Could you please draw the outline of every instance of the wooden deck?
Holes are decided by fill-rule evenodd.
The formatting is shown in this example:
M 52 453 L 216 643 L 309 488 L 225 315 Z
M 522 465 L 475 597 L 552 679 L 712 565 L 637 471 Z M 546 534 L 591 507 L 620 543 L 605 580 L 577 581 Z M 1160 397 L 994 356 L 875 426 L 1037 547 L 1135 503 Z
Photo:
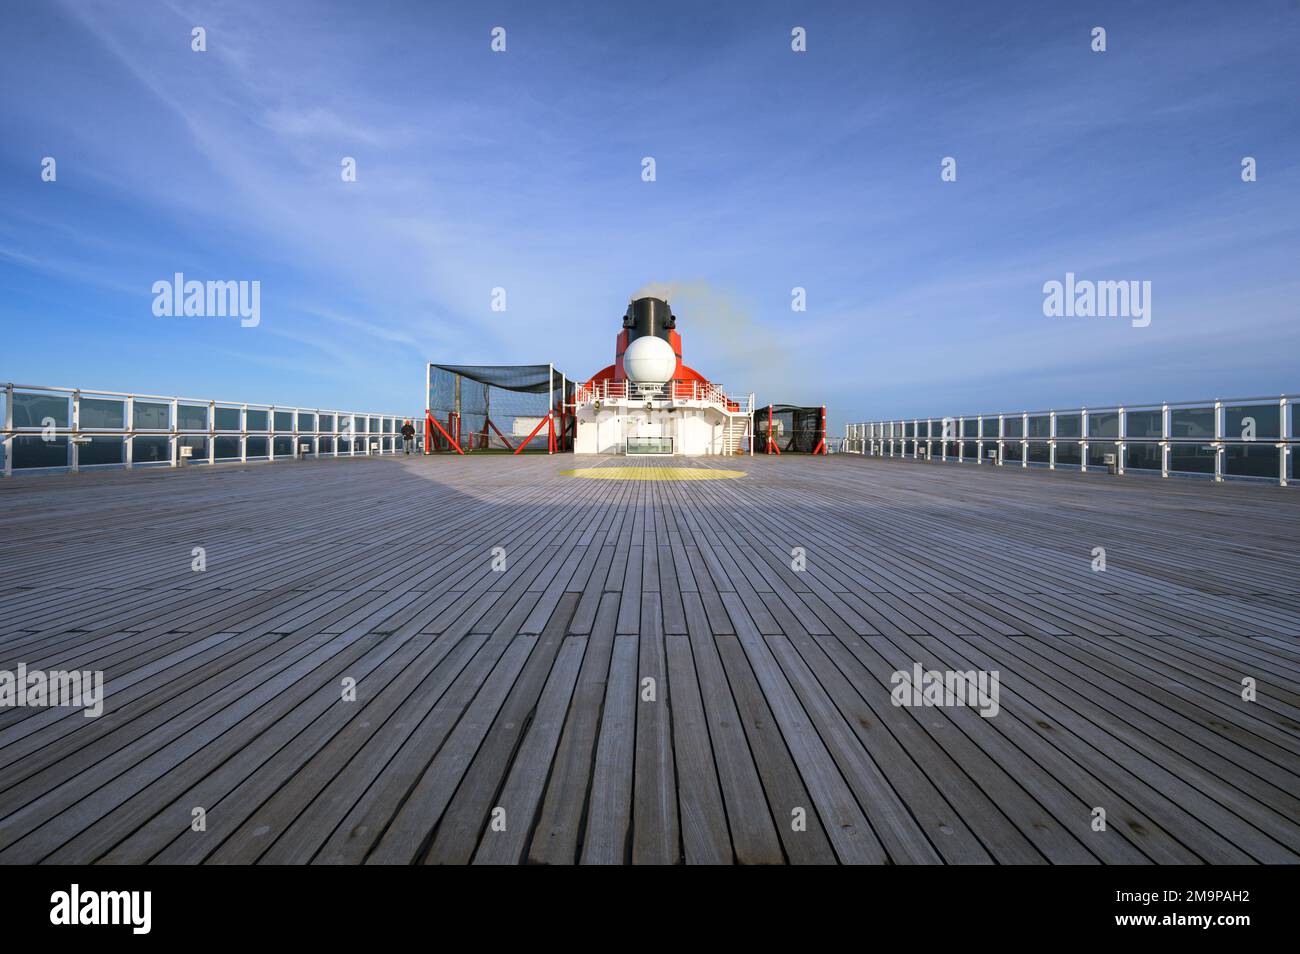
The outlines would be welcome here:
M 1108 863 L 1297 862 L 1300 844 L 1300 490 L 852 458 L 762 458 L 673 465 L 743 469 L 747 477 L 725 480 L 595 480 L 561 476 L 562 469 L 621 461 L 485 457 L 338 461 L 15 479 L 0 484 L 0 669 L 103 669 L 109 694 L 99 719 L 71 709 L 0 709 L 0 861 L 141 863 L 684 862 Z M 916 662 L 937 670 L 998 670 L 1001 711 L 990 719 L 967 707 L 893 707 L 889 677 Z M 1241 700 L 1242 678 L 1257 680 L 1257 700 Z M 1092 571 L 1094 547 L 1105 547 L 1107 571 Z M 193 547 L 206 549 L 206 571 L 192 571 Z M 806 570 L 792 571 L 792 548 L 805 548 Z M 342 700 L 343 679 L 356 680 L 356 701 Z M 196 807 L 206 812 L 206 831 L 191 830 Z M 1106 831 L 1093 830 L 1093 809 L 1105 809 Z

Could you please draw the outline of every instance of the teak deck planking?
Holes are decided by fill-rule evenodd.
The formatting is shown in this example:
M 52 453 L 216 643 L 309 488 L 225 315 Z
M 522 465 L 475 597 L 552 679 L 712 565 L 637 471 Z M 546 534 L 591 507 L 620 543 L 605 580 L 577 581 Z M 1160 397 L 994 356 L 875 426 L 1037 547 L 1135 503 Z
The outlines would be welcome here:
M 328 461 L 17 478 L 0 483 L 0 668 L 103 670 L 107 699 L 99 719 L 69 708 L 0 708 L 0 863 L 1171 863 L 1300 861 L 1300 490 L 851 457 L 637 460 L 637 466 L 740 469 L 746 477 L 726 480 L 590 480 L 562 475 L 575 458 L 471 456 Z M 890 703 L 891 675 L 918 662 L 928 669 L 999 671 L 1001 712 L 990 719 L 967 707 L 901 708 Z M 1257 681 L 1257 700 L 1242 701 L 1245 677 Z M 626 459 L 598 458 L 583 466 L 624 467 Z M 1106 571 L 1093 571 L 1094 547 L 1105 548 Z M 194 547 L 205 549 L 206 569 L 192 569 Z M 343 700 L 344 679 L 356 680 L 356 701 Z

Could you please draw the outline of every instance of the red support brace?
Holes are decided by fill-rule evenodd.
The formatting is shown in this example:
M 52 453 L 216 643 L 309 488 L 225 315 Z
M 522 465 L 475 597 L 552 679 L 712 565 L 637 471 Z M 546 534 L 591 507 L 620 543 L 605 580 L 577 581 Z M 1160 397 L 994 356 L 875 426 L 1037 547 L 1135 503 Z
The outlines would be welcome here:
M 827 455 L 826 440 L 826 409 L 823 404 L 821 411 L 821 434 L 819 443 L 812 453 L 815 455 L 820 454 Z
M 485 446 L 486 444 L 486 430 L 488 426 L 493 430 L 504 443 L 508 450 L 514 451 L 515 449 L 504 435 L 489 418 L 487 418 L 485 428 Z
M 513 453 L 517 455 L 522 452 L 529 442 L 539 433 L 542 428 L 552 418 L 549 412 L 546 417 L 538 423 L 533 432 L 530 433 Z
M 452 448 L 459 454 L 463 456 L 464 452 L 459 445 L 437 419 L 427 412 L 426 425 L 426 433 L 429 433 L 429 424 L 437 428 L 440 433 L 446 438 Z

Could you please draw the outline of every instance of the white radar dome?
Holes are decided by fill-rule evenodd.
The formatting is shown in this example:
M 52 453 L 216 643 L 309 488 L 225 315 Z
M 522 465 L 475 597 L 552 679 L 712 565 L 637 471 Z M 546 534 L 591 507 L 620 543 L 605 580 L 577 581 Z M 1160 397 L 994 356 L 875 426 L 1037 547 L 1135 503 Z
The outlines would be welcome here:
M 634 383 L 649 385 L 660 385 L 672 380 L 676 367 L 676 356 L 670 344 L 662 338 L 650 335 L 644 335 L 631 342 L 623 355 L 623 367 L 627 378 Z

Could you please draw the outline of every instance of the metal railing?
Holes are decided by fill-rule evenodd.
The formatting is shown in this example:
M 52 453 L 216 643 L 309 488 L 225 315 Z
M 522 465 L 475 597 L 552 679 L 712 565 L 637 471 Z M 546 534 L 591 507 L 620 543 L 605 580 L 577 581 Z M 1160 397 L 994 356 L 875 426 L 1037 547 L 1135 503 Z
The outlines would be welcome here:
M 694 380 L 675 380 L 662 385 L 649 385 L 603 379 L 590 386 L 576 385 L 574 395 L 575 404 L 589 403 L 596 400 L 606 401 L 615 400 L 675 400 L 696 401 L 716 406 L 731 414 L 752 414 L 754 397 L 751 393 L 747 398 L 738 399 L 729 397 L 719 384 Z
M 346 457 L 401 453 L 400 427 L 407 418 L 417 423 L 417 448 L 423 443 L 421 417 L 131 393 L 8 383 L 3 386 L 3 426 L 0 430 L 0 455 L 3 475 L 100 469 L 275 461 L 312 457 Z
M 1284 486 L 1295 479 L 1295 449 L 1300 443 L 1294 418 L 1296 395 L 1138 405 L 870 421 L 847 425 L 842 448 L 847 453 L 934 461 L 1046 468 L 1056 470 L 1130 472 L 1165 476 L 1201 476 L 1219 481 L 1236 479 L 1274 482 Z

